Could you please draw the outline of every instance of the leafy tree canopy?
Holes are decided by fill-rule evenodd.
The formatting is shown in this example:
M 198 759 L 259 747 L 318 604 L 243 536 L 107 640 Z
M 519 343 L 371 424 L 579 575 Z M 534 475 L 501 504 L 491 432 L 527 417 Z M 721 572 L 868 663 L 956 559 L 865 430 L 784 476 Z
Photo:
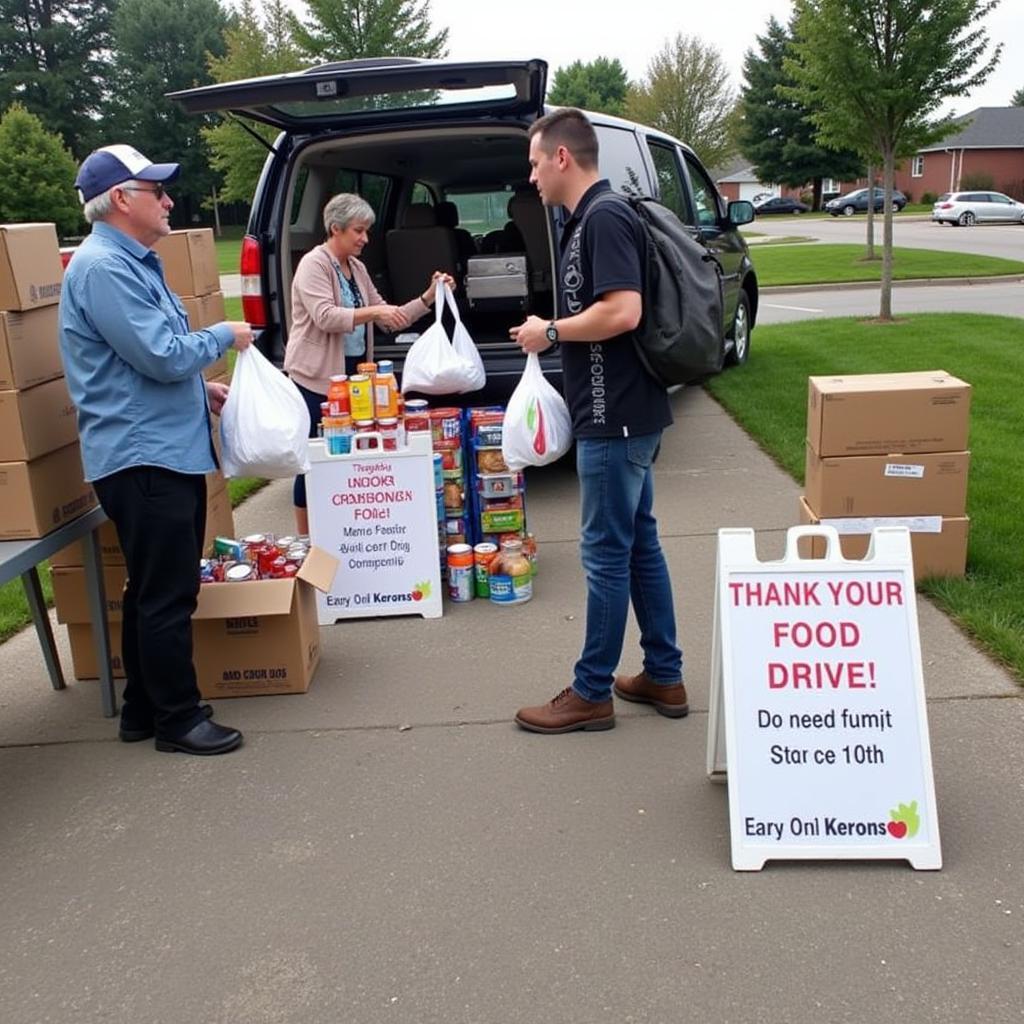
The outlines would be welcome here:
M 77 163 L 58 133 L 47 131 L 41 119 L 28 111 L 18 102 L 9 107 L 0 120 L 0 222 L 54 222 L 60 235 L 74 235 L 80 231 L 83 223 L 74 181 L 77 171 Z
M 1011 99 L 1011 106 L 1024 106 L 1024 86 L 1014 93 Z
M 619 60 L 600 57 L 588 63 L 577 61 L 556 71 L 547 99 L 552 105 L 569 106 L 616 115 L 623 115 L 629 83 L 625 70 Z

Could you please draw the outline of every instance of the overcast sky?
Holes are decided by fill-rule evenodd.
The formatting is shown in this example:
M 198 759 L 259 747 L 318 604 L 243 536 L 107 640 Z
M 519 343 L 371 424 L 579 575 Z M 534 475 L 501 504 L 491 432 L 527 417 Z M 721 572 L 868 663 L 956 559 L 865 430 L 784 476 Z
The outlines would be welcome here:
M 652 54 L 677 33 L 696 35 L 717 48 L 732 72 L 735 89 L 742 83 L 742 63 L 746 50 L 756 46 L 756 35 L 763 33 L 770 14 L 784 23 L 790 18 L 792 5 L 788 0 L 710 0 L 707 5 L 655 0 L 506 0 L 431 0 L 431 11 L 438 26 L 449 26 L 449 58 L 475 60 L 539 57 L 549 62 L 549 85 L 556 69 L 577 60 L 588 62 L 600 56 L 619 59 L 631 79 L 643 77 Z M 1017 89 L 1024 87 L 1024 4 L 1019 0 L 1004 0 L 985 21 L 992 44 L 1005 42 L 1001 62 L 983 87 L 949 105 L 959 113 L 981 106 L 1006 106 Z

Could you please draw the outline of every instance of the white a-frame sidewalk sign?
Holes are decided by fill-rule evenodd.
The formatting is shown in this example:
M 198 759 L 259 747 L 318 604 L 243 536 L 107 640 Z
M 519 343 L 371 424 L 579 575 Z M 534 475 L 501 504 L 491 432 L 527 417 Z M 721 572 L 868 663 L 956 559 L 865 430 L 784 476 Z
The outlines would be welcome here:
M 767 859 L 906 859 L 915 869 L 940 869 L 941 855 L 924 690 L 909 531 L 902 527 L 876 528 L 865 560 L 848 561 L 841 556 L 837 531 L 824 525 L 790 528 L 783 561 L 759 562 L 752 529 L 719 530 L 707 765 L 709 776 L 728 779 L 732 866 L 737 870 L 760 870 Z M 801 559 L 797 542 L 806 537 L 824 538 L 827 553 L 823 559 Z

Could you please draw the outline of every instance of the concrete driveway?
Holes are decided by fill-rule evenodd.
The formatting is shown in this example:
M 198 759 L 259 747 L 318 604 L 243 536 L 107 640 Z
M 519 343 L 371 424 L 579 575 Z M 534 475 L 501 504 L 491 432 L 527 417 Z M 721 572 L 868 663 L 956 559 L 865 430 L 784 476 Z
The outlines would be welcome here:
M 693 712 L 674 722 L 636 705 L 618 706 L 618 726 L 610 732 L 549 737 L 522 733 L 509 721 L 516 706 L 546 699 L 568 683 L 581 636 L 584 588 L 580 569 L 575 476 L 564 466 L 529 474 L 529 511 L 541 547 L 536 597 L 525 606 L 448 605 L 442 620 L 386 619 L 340 623 L 322 631 L 323 661 L 308 695 L 220 701 L 216 717 L 246 730 L 246 746 L 228 757 L 205 760 L 118 744 L 91 682 L 52 692 L 31 632 L 1 647 L 0 698 L 0 1019 L 6 1024 L 377 1024 L 777 1024 L 903 1020 L 913 1024 L 1011 1024 L 1024 1014 L 1024 854 L 1024 702 L 1019 688 L 925 600 L 918 601 L 945 868 L 918 874 L 899 862 L 771 864 L 760 874 L 736 874 L 729 867 L 727 792 L 704 775 L 716 529 L 727 524 L 757 528 L 763 557 L 780 557 L 785 528 L 794 523 L 798 489 L 700 389 L 674 395 L 676 417 L 657 467 L 658 509 L 676 593 Z M 237 532 L 290 530 L 290 486 L 280 480 L 247 502 L 237 513 Z M 635 628 L 631 625 L 622 669 L 637 667 Z

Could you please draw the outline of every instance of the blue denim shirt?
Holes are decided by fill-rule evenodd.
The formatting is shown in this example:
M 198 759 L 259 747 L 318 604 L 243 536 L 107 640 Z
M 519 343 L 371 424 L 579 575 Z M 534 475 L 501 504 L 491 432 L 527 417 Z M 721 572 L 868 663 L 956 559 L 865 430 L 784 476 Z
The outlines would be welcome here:
M 69 391 L 77 409 L 85 478 L 89 482 L 133 466 L 148 465 L 196 475 L 209 472 L 217 465 L 211 442 L 211 423 L 202 369 L 220 357 L 233 343 L 233 330 L 225 323 L 190 333 L 185 311 L 164 280 L 161 261 L 154 252 L 110 225 L 99 221 L 74 255 L 65 273 L 60 300 L 60 345 Z

